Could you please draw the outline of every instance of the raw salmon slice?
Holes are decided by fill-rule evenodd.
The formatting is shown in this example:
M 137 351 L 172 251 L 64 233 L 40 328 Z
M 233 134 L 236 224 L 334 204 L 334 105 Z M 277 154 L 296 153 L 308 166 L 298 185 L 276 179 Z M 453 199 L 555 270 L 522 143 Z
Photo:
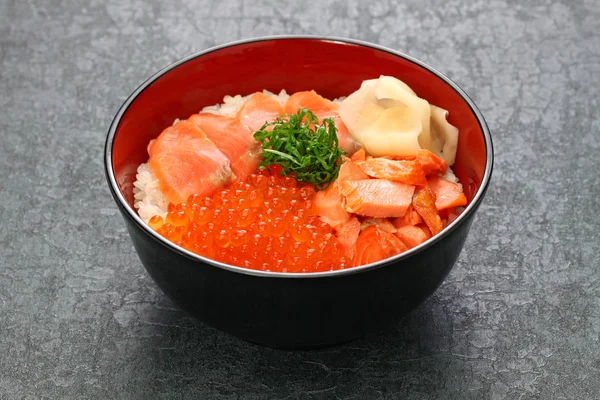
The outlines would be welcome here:
M 338 105 L 331 101 L 322 97 L 313 90 L 309 91 L 297 92 L 290 96 L 285 106 L 285 111 L 288 115 L 297 113 L 299 109 L 303 107 L 314 113 L 318 118 L 321 124 L 324 118 L 333 118 L 337 131 L 339 146 L 341 148 L 349 154 L 352 154 L 361 148 L 360 144 L 353 139 L 338 113 Z
M 273 122 L 276 118 L 284 113 L 284 109 L 280 102 L 274 98 L 261 92 L 256 92 L 245 102 L 238 112 L 237 115 L 242 124 L 249 128 L 253 133 L 257 131 L 267 122 Z
M 253 138 L 253 132 L 236 118 L 226 116 L 206 113 L 192 115 L 188 120 L 200 128 L 206 135 L 230 160 L 231 168 L 237 180 L 243 181 L 255 171 L 261 160 L 261 144 Z
M 333 111 L 337 111 L 338 107 L 336 104 L 329 100 L 322 97 L 313 90 L 309 91 L 304 91 L 295 93 L 289 97 L 285 105 L 285 113 L 290 114 L 295 114 L 299 109 L 303 107 L 309 110 L 315 114 L 325 113 L 326 114 Z
M 385 158 L 371 158 L 357 163 L 367 175 L 375 178 L 393 180 L 412 185 L 424 186 L 427 182 L 426 175 L 418 161 L 404 160 L 393 160 Z
M 408 249 L 398 237 L 375 226 L 369 226 L 361 232 L 356 244 L 356 251 L 352 266 L 359 266 L 379 261 L 401 253 Z
M 431 238 L 431 234 L 429 230 L 426 226 L 415 226 L 408 225 L 400 227 L 396 232 L 396 235 L 409 249 L 415 247 Z
M 198 194 L 202 196 L 211 196 L 222 186 L 231 181 L 233 174 L 230 167 L 230 161 L 215 145 L 200 128 L 190 121 L 181 121 L 176 124 L 164 130 L 157 139 L 153 140 L 148 147 L 150 167 L 158 179 L 160 189 L 168 201 L 175 204 L 183 202 L 192 194 Z
M 415 186 L 383 179 L 371 179 L 367 180 L 343 181 L 340 185 L 340 192 L 345 201 L 345 211 L 365 216 L 382 218 L 395 217 L 400 217 L 405 214 L 412 201 L 415 190 Z

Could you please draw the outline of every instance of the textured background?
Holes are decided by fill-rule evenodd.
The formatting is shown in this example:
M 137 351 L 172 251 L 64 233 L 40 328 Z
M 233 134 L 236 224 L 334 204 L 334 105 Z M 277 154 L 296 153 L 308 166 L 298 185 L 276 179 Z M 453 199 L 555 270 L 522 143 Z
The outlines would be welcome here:
M 411 0 L 398 4 L 382 1 L 174 0 L 170 1 L 35 1 L 1 0 L 0 15 L 0 398 L 125 398 L 267 398 L 312 399 L 320 398 L 493 399 L 600 399 L 600 241 L 598 237 L 600 185 L 597 157 L 600 150 L 600 3 L 596 0 L 557 1 Z M 158 290 L 140 264 L 104 180 L 102 161 L 103 140 L 113 115 L 130 92 L 156 70 L 192 52 L 240 38 L 279 33 L 329 34 L 367 40 L 404 51 L 440 69 L 469 93 L 487 118 L 496 145 L 496 164 L 492 184 L 457 266 L 433 298 L 397 325 L 340 347 L 310 352 L 284 352 L 257 347 L 202 325 L 176 309 Z

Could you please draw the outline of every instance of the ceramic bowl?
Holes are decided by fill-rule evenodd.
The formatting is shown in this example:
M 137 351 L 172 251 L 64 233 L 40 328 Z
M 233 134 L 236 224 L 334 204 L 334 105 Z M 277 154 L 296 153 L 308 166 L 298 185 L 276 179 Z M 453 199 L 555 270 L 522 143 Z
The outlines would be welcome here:
M 143 265 L 159 287 L 180 307 L 199 319 L 223 331 L 266 346 L 282 348 L 305 348 L 325 346 L 347 341 L 398 320 L 429 297 L 447 276 L 459 256 L 474 217 L 483 199 L 490 180 L 493 162 L 492 140 L 483 117 L 471 100 L 457 85 L 433 68 L 405 54 L 372 44 L 340 38 L 287 36 L 260 38 L 236 42 L 193 54 L 161 70 L 136 89 L 120 108 L 110 127 L 105 148 L 105 167 L 109 187 L 122 214 L 135 248 Z M 442 232 L 427 242 L 402 254 L 380 262 L 344 270 L 316 273 L 279 273 L 250 270 L 224 264 L 193 254 L 161 237 L 142 221 L 133 207 L 133 185 L 138 165 L 147 161 L 146 145 L 176 118 L 185 118 L 206 106 L 221 103 L 224 95 L 247 94 L 265 89 L 275 92 L 286 89 L 288 93 L 312 89 L 327 98 L 345 96 L 355 91 L 363 80 L 376 78 L 381 75 L 391 75 L 403 80 L 419 95 L 431 103 L 449 110 L 449 121 L 459 129 L 457 159 L 453 169 L 463 185 L 469 203 L 464 212 Z

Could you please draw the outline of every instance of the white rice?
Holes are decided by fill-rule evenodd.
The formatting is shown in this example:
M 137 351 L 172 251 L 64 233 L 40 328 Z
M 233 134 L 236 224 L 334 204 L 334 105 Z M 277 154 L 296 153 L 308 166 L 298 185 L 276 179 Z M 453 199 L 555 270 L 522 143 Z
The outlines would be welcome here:
M 458 184 L 460 187 L 462 191 L 463 189 L 463 187 L 459 180 L 456 176 L 451 168 L 449 167 L 447 170 L 446 174 L 442 177 L 445 179 Z
M 209 113 L 228 116 L 234 116 L 237 112 L 252 94 L 245 96 L 238 95 L 232 96 L 227 95 L 223 98 L 223 102 L 224 103 L 205 107 L 199 112 L 204 113 Z M 285 90 L 281 90 L 278 95 L 267 90 L 263 90 L 263 93 L 272 97 L 280 102 L 284 106 L 290 96 Z
M 150 169 L 148 163 L 143 163 L 138 168 L 133 190 L 134 196 L 134 206 L 138 211 L 139 216 L 147 223 L 154 214 L 166 218 L 168 202 L 160 190 L 158 181 Z
M 165 219 L 167 212 L 168 202 L 160 190 L 157 179 L 149 167 L 148 163 L 143 163 L 138 168 L 133 190 L 134 196 L 134 206 L 138 211 L 139 216 L 147 223 L 155 214 Z M 205 107 L 199 113 L 210 113 L 219 115 L 234 116 L 251 95 L 243 96 L 239 95 L 231 96 L 228 95 L 223 98 L 223 103 Z M 264 94 L 271 96 L 276 99 L 284 106 L 290 96 L 285 90 L 281 90 L 278 95 L 266 90 L 262 90 Z M 449 168 L 444 178 L 454 182 L 460 183 L 450 168 Z M 345 96 L 334 99 L 333 102 L 337 104 L 341 103 L 345 98 Z M 175 119 L 173 125 L 180 121 L 180 119 Z

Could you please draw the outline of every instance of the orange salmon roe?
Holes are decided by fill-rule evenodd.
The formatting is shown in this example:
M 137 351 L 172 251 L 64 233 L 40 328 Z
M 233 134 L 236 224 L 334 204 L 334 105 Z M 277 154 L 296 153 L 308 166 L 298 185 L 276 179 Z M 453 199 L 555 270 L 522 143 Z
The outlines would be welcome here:
M 335 236 L 333 229 L 317 217 L 317 208 L 311 200 L 315 193 L 312 186 L 299 186 L 294 178 L 281 176 L 279 168 L 271 168 L 271 171 L 259 171 L 253 174 L 244 182 L 237 182 L 216 193 L 212 198 L 191 195 L 184 204 L 170 205 L 165 220 L 158 216 L 152 217 L 149 223 L 150 227 L 169 240 L 194 253 L 231 265 L 258 270 L 282 272 L 316 272 L 343 269 L 351 265 L 345 257 L 343 248 Z

